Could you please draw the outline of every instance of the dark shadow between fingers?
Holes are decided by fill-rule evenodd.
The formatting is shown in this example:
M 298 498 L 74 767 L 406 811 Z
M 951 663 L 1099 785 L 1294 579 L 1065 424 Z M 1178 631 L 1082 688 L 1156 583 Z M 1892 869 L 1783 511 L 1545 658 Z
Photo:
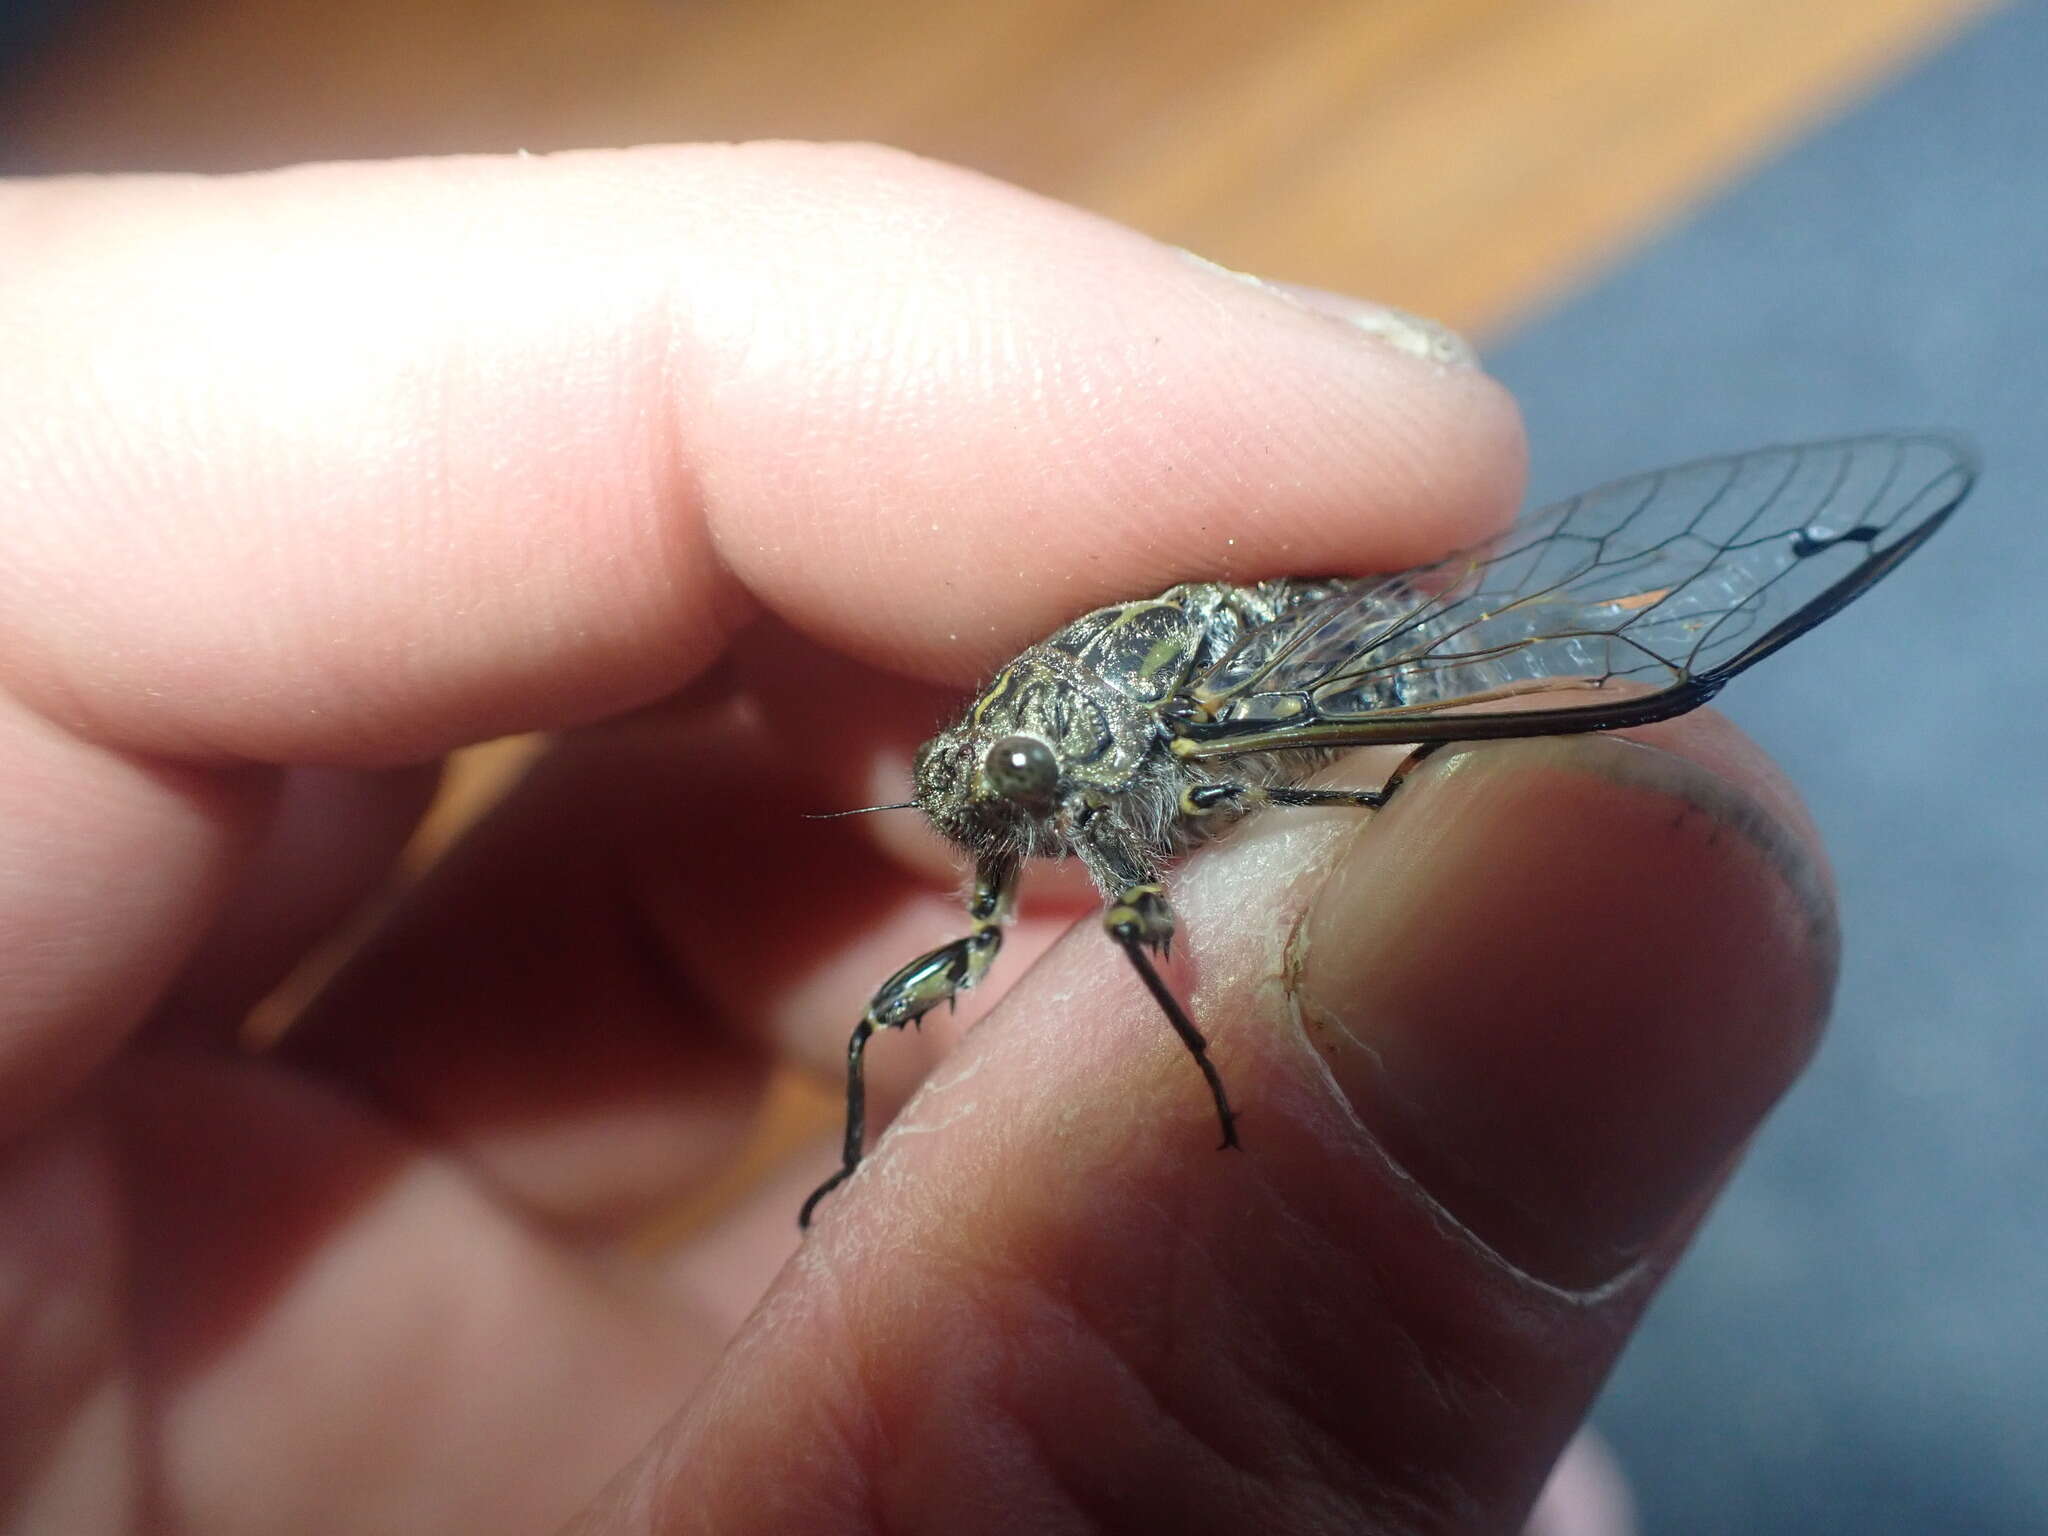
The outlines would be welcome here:
M 471 1158 L 508 1199 L 558 1233 L 602 1241 L 632 1235 L 730 1177 L 733 1162 L 785 1137 L 763 1123 L 765 1087 L 779 1062 L 836 1081 L 849 1028 L 872 987 L 910 955 L 952 935 L 963 921 L 948 861 L 913 849 L 901 861 L 863 820 L 808 821 L 806 813 L 834 803 L 861 762 L 908 755 L 901 743 L 929 727 L 921 689 L 870 675 L 844 684 L 809 723 L 835 750 L 800 754 L 751 691 L 721 689 L 560 741 L 404 899 L 280 1044 L 280 1058 L 363 1095 L 443 1150 Z M 934 1018 L 913 1048 L 890 1051 L 875 1080 L 878 1125 L 987 999 L 978 996 L 954 1019 Z M 1019 969 L 1062 922 L 1052 918 L 1016 936 Z M 923 858 L 943 885 L 905 867 Z M 916 819 L 903 832 L 933 841 Z

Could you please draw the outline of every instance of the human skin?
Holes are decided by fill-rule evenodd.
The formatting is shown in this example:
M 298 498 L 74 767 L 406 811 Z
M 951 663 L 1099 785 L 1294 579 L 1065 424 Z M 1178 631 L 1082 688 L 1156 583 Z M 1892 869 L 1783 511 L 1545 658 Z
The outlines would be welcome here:
M 1276 293 L 1082 214 L 961 172 L 869 148 L 717 147 L 293 170 L 259 177 L 72 180 L 0 188 L 0 1002 L 0 1490 L 18 1531 L 1194 1531 L 1511 1530 L 1751 1131 L 1812 1050 L 1834 977 L 1832 902 L 1804 812 L 1755 751 L 1705 713 L 1646 732 L 1440 753 L 1385 812 L 1263 815 L 1179 872 L 1184 987 L 1241 1111 L 1242 1151 L 1217 1153 L 1208 1095 L 1070 883 L 1032 887 L 998 971 L 957 1019 L 875 1044 L 878 1106 L 958 1045 L 798 1248 L 795 1205 L 832 1161 L 825 1145 L 677 1247 L 648 1252 L 646 1227 L 728 1170 L 780 1062 L 836 1077 L 852 1018 L 882 975 L 962 928 L 953 863 L 907 814 L 817 824 L 798 813 L 899 797 L 911 747 L 997 663 L 1081 610 L 1190 579 L 1399 569 L 1485 534 L 1513 515 L 1523 451 L 1512 402 L 1437 337 L 1341 300 Z M 448 750 L 510 731 L 559 733 L 504 805 L 396 906 L 276 1050 L 240 1048 L 247 1009 L 386 880 Z

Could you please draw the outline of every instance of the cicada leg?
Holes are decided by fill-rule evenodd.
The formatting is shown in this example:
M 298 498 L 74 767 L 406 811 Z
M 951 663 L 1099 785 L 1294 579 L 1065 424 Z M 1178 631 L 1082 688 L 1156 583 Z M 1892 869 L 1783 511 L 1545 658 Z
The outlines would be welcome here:
M 1382 809 L 1423 761 L 1447 743 L 1427 743 L 1412 749 L 1378 790 L 1276 786 L 1269 787 L 1226 781 L 1192 785 L 1181 794 L 1180 810 L 1184 815 L 1199 816 L 1223 809 L 1248 810 L 1266 807 L 1340 807 Z
M 979 872 L 968 912 L 975 925 L 971 933 L 916 958 L 888 978 L 874 995 L 848 1041 L 846 1115 L 841 1167 L 809 1196 L 799 1212 L 799 1226 L 806 1229 L 819 1202 L 854 1172 L 863 1157 L 865 1133 L 864 1050 L 877 1028 L 905 1028 L 941 1004 L 953 1004 L 959 994 L 975 986 L 993 962 L 1002 943 L 1001 923 L 1007 918 L 1014 871 L 986 867 Z
M 1222 1129 L 1221 1150 L 1239 1146 L 1235 1128 L 1236 1114 L 1230 1105 L 1221 1077 L 1207 1052 L 1208 1041 L 1185 1012 L 1152 963 L 1148 951 L 1169 952 L 1176 922 L 1162 889 L 1157 883 L 1145 882 L 1129 885 L 1104 915 L 1105 929 L 1123 952 L 1194 1059 L 1209 1087 Z
M 1129 884 L 1105 915 L 1105 925 L 1197 1063 L 1209 1087 L 1222 1126 L 1222 1149 L 1239 1146 L 1233 1111 L 1220 1076 L 1207 1052 L 1207 1041 L 1159 975 L 1147 951 L 1169 952 L 1175 921 L 1160 886 L 1150 881 Z M 1226 809 L 1247 810 L 1267 806 L 1341 806 L 1370 809 L 1382 808 L 1417 766 L 1441 745 L 1433 742 L 1413 749 L 1378 790 L 1271 787 L 1232 782 L 1213 782 L 1192 786 L 1182 794 L 1180 808 L 1184 815 L 1198 816 Z

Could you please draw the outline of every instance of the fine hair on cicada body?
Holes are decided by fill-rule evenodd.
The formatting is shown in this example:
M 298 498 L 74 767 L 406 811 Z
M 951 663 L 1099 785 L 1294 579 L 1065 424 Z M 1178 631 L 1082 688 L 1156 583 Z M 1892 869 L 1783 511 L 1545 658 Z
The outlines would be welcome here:
M 1676 716 L 1707 702 L 1731 678 L 1841 609 L 1921 546 L 1967 494 L 1976 473 L 1969 449 L 1939 434 L 1883 434 L 1774 447 L 1684 464 L 1618 481 L 1537 511 L 1492 540 L 1416 570 L 1380 577 L 1189 583 L 1083 614 L 1005 665 L 963 715 L 919 750 L 908 803 L 975 861 L 966 934 L 905 964 L 877 989 L 850 1038 L 842 1166 L 804 1202 L 799 1223 L 860 1164 L 864 1141 L 863 1053 L 875 1030 L 903 1027 L 978 983 L 997 955 L 1021 867 L 1034 858 L 1078 858 L 1105 898 L 1104 926 L 1193 1058 L 1212 1097 L 1224 1148 L 1237 1145 L 1237 1118 L 1203 1036 L 1154 967 L 1176 931 L 1162 875 L 1169 860 L 1248 813 L 1272 807 L 1383 807 L 1421 756 L 1451 743 L 1617 729 Z M 1412 749 L 1386 782 L 1366 789 L 1305 787 L 1340 749 L 1387 743 Z

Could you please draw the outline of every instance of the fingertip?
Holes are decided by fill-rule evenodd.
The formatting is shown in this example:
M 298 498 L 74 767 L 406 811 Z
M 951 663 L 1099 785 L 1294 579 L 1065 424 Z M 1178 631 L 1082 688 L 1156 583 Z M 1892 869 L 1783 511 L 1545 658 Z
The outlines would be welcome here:
M 1525 463 L 1519 412 L 1503 388 L 1453 352 L 1419 354 L 1405 334 L 1305 303 L 1285 288 L 1226 270 L 1099 218 L 987 179 L 899 154 L 840 161 L 830 195 L 837 280 L 807 283 L 798 271 L 775 281 L 771 333 L 799 330 L 833 361 L 792 392 L 763 375 L 722 396 L 727 441 L 785 445 L 718 467 L 711 516 L 727 558 L 780 613 L 813 634 L 873 662 L 953 682 L 967 681 L 1078 612 L 1195 577 L 1232 580 L 1405 568 L 1493 532 L 1513 514 Z M 861 340 L 880 326 L 890 340 L 882 355 Z M 812 146 L 774 146 L 763 153 L 814 154 Z

